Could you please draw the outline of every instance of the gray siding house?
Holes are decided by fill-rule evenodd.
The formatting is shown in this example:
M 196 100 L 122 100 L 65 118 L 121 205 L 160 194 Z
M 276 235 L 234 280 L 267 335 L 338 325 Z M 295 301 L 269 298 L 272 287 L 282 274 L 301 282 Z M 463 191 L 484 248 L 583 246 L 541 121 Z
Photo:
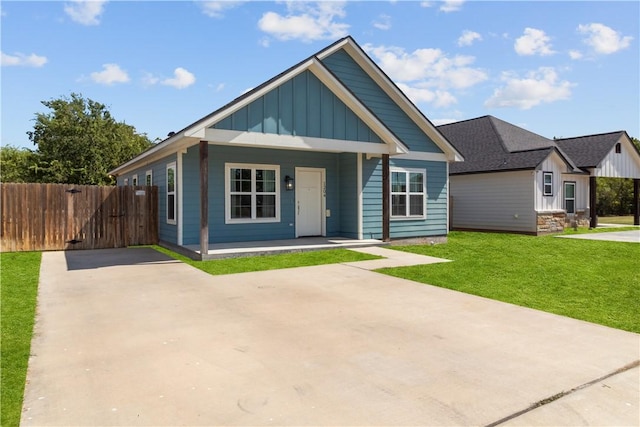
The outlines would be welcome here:
M 387 240 L 446 235 L 448 231 L 448 163 L 463 160 L 462 156 L 350 37 L 345 37 L 178 132 L 111 172 L 117 179 L 118 185 L 149 184 L 159 187 L 159 231 L 161 241 L 180 246 L 199 245 L 201 254 L 213 243 L 290 239 L 313 236 Z
M 437 127 L 465 158 L 464 162 L 450 164 L 451 225 L 453 229 L 485 230 L 539 234 L 561 231 L 568 225 L 596 227 L 597 223 L 595 212 L 596 198 L 596 177 L 635 178 L 635 223 L 639 224 L 638 209 L 640 170 L 640 154 L 625 131 L 571 138 L 551 140 L 491 116 L 484 117 L 443 125 Z

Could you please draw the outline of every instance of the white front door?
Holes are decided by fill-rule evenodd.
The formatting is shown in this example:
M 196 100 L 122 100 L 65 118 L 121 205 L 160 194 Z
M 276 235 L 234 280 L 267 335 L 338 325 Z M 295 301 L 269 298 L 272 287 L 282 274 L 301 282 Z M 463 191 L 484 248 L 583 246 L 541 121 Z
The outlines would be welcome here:
M 296 168 L 296 182 L 295 186 L 296 196 L 296 237 L 313 236 L 320 236 L 324 235 L 324 194 L 323 190 L 325 173 L 324 169 L 306 168 Z

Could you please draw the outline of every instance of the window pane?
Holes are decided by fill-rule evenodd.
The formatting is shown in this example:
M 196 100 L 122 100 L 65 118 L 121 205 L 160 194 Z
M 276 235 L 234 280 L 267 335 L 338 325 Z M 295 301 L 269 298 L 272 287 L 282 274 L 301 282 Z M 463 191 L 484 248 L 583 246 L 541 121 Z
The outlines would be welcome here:
M 231 192 L 251 192 L 251 169 L 238 169 L 232 168 L 230 176 L 231 176 Z
M 552 181 L 552 175 L 550 174 L 544 174 L 544 183 L 546 184 L 550 184 Z
M 392 195 L 392 211 L 391 216 L 406 216 L 406 195 Z
M 418 215 L 422 216 L 424 212 L 423 196 L 421 195 L 411 195 L 410 198 L 410 215 Z
M 251 218 L 251 195 L 231 195 L 231 218 Z
M 175 220 L 175 195 L 171 194 L 170 193 L 167 197 L 167 219 L 170 220 Z
M 256 191 L 260 193 L 261 192 L 275 192 L 276 190 L 275 170 L 262 170 L 258 169 L 256 172 Z
M 566 209 L 567 213 L 575 213 L 575 201 L 573 200 L 566 200 Z
M 422 193 L 423 191 L 423 174 L 421 173 L 410 173 L 410 192 L 418 192 Z
M 147 186 L 151 186 L 152 184 L 152 175 L 146 175 L 146 184 Z
M 275 195 L 256 195 L 256 218 L 276 218 L 276 210 Z
M 167 191 L 170 192 L 174 192 L 175 190 L 175 171 L 173 168 L 169 168 L 167 172 Z
M 391 176 L 392 182 L 392 187 L 391 191 L 395 193 L 396 192 L 406 192 L 406 173 L 402 172 L 392 172 Z
M 565 187 L 565 197 L 573 199 L 575 196 L 574 197 L 575 191 L 575 186 L 572 184 L 566 184 Z

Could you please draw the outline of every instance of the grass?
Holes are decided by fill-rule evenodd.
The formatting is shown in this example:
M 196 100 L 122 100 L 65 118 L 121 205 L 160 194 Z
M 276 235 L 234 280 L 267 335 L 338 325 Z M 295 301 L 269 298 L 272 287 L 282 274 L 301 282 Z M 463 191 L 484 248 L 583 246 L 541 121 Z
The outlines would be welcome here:
M 202 261 L 196 261 L 167 249 L 159 246 L 153 246 L 154 249 L 201 270 L 213 275 L 221 275 L 299 267 L 379 259 L 380 257 L 342 249 L 335 249 L 259 256 Z
M 562 315 L 633 332 L 640 333 L 640 276 L 639 272 L 640 244 L 556 238 L 552 236 L 537 237 L 520 235 L 461 232 L 452 232 L 447 244 L 431 246 L 415 246 L 393 247 L 398 250 L 455 260 L 451 263 L 384 269 L 378 271 L 386 274 Z
M 633 215 L 628 215 L 630 216 L 616 216 L 598 217 L 598 223 L 607 224 L 617 224 L 633 226 Z
M 0 271 L 1 293 L 1 362 L 0 387 L 2 394 L 0 421 L 1 426 L 18 426 L 20 421 L 24 389 L 34 323 L 41 254 L 37 252 L 22 252 L 20 253 L 4 253 L 0 254 L 1 267 Z

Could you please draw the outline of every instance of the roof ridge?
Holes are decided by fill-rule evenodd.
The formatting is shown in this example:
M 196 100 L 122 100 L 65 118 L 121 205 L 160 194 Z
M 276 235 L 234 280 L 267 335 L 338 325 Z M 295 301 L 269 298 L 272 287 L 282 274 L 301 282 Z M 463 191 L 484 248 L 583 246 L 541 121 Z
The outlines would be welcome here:
M 622 130 L 617 130 L 619 131 L 605 132 L 601 133 L 584 135 L 572 137 L 562 138 L 558 138 L 554 140 L 556 141 L 560 141 L 574 139 L 579 139 L 583 138 L 600 136 L 618 134 L 626 133 L 626 131 Z
M 481 116 L 474 118 L 472 118 L 444 124 L 436 126 L 437 127 L 442 127 L 446 126 L 459 124 L 485 118 L 490 118 L 494 116 L 488 115 L 483 115 L 485 116 Z

